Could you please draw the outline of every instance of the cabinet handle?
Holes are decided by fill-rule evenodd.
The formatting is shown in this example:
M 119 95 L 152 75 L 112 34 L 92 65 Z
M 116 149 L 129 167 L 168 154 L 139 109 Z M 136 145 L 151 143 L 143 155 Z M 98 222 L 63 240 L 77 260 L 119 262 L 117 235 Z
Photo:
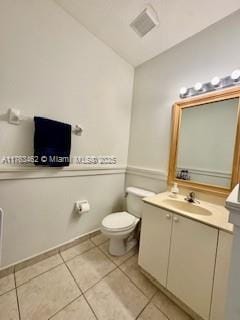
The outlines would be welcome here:
M 179 218 L 175 216 L 174 219 L 175 222 L 179 222 Z
M 169 219 L 171 219 L 171 215 L 170 214 L 166 214 L 166 218 Z

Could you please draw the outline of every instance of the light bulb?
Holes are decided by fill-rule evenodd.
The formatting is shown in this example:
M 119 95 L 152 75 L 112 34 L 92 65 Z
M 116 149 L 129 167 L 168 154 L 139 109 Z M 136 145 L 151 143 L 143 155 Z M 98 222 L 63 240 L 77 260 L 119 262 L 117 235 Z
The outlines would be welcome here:
M 194 89 L 197 91 L 203 90 L 202 89 L 203 86 L 202 83 L 198 82 L 194 85 Z
M 188 91 L 186 87 L 182 87 L 180 90 L 180 95 L 186 95 L 187 91 Z
M 220 78 L 216 76 L 211 80 L 212 87 L 213 86 L 218 86 L 220 83 Z
M 240 77 L 240 70 L 238 69 L 237 69 L 233 71 L 231 75 L 231 78 L 233 81 L 237 81 Z

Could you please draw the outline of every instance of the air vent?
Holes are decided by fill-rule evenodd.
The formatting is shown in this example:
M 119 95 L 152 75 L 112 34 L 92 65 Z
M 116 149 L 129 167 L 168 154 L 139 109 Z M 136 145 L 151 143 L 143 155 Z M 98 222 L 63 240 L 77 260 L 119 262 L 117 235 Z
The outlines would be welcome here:
M 149 8 L 145 8 L 141 14 L 135 18 L 135 19 L 130 25 L 135 32 L 141 37 L 145 36 L 150 31 L 159 24 L 159 22 L 157 14 L 153 8 L 151 7 L 147 7 Z

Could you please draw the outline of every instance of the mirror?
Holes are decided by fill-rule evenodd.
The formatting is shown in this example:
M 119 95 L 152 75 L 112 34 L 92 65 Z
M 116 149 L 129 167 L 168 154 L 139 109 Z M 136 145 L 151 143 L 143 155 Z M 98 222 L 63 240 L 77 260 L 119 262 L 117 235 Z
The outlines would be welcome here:
M 179 132 L 179 143 L 177 157 L 177 163 L 176 178 L 181 179 L 187 179 L 195 182 L 202 183 L 230 188 L 231 184 L 231 179 L 237 122 L 238 106 L 239 98 L 226 100 L 183 109 L 181 118 L 181 122 Z
M 173 114 L 172 143 L 170 156 L 169 173 L 169 183 L 177 182 L 181 185 L 195 189 L 212 191 L 216 193 L 225 194 L 230 192 L 231 188 L 239 181 L 239 131 L 238 133 L 239 103 L 240 89 L 234 88 L 219 92 L 183 100 L 175 104 Z

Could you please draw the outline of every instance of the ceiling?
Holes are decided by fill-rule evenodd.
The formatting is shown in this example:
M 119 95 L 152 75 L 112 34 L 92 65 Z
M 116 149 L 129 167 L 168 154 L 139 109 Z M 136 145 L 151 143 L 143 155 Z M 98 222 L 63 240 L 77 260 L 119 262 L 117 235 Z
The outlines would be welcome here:
M 103 41 L 128 62 L 134 66 L 136 66 L 152 58 L 162 52 L 186 39 L 228 15 L 240 8 L 240 0 L 203 0 L 199 1 L 195 0 L 95 0 L 54 0 L 98 38 Z M 147 4 L 151 4 L 158 13 L 160 24 L 147 34 L 145 37 L 141 38 L 131 29 L 129 25 L 140 12 L 144 9 Z

